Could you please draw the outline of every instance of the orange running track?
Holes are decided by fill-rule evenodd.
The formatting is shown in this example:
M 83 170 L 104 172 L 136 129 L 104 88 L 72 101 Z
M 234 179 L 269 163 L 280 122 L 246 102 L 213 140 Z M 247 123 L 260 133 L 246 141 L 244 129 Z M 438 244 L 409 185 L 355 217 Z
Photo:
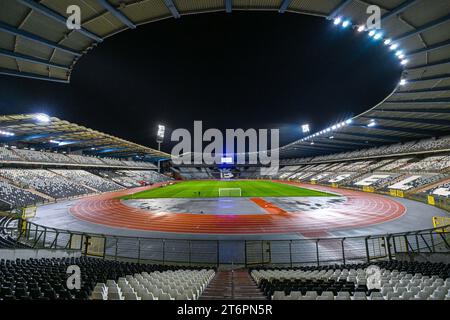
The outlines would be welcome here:
M 398 218 L 406 212 L 406 208 L 401 204 L 389 198 L 374 194 L 333 188 L 321 186 L 311 186 L 298 183 L 292 183 L 298 186 L 305 187 L 338 194 L 346 198 L 345 202 L 323 209 L 300 212 L 287 212 L 260 198 L 252 198 L 251 200 L 266 210 L 268 214 L 228 215 L 202 214 L 161 212 L 156 213 L 133 207 L 127 206 L 118 197 L 153 188 L 159 186 L 143 187 L 84 198 L 78 201 L 69 209 L 71 214 L 80 220 L 112 227 L 149 231 L 200 234 L 284 234 L 288 233 L 313 234 L 319 234 L 334 230 L 368 226 L 385 222 Z

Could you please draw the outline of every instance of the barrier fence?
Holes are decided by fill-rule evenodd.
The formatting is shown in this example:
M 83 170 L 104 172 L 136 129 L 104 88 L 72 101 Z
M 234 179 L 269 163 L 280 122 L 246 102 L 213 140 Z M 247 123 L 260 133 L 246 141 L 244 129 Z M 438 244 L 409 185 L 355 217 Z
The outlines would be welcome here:
M 264 265 L 294 266 L 311 265 L 343 264 L 375 261 L 381 259 L 393 259 L 397 253 L 450 253 L 450 227 L 448 226 L 411 232 L 359 237 L 282 240 L 206 240 L 184 239 L 144 238 L 85 233 L 58 229 L 38 225 L 32 222 L 19 219 L 12 219 L 6 224 L 0 227 L 2 233 L 19 242 L 32 248 L 41 249 L 62 249 L 79 250 L 83 255 L 100 257 L 109 259 L 148 263 L 195 265 L 212 265 L 216 266 L 228 264 L 249 266 Z

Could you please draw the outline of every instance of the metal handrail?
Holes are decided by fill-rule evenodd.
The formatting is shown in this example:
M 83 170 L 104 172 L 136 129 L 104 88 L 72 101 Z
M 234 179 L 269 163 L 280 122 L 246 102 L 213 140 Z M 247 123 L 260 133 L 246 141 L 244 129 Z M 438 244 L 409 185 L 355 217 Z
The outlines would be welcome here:
M 380 259 L 393 259 L 397 253 L 450 252 L 449 225 L 420 230 L 387 234 L 364 236 L 296 239 L 270 240 L 247 240 L 243 239 L 221 240 L 183 239 L 123 236 L 74 231 L 42 226 L 30 221 L 24 221 L 25 226 L 24 230 L 21 219 L 9 220 L 5 226 L 0 226 L 0 231 L 5 232 L 19 242 L 29 245 L 33 248 L 53 248 L 81 250 L 83 254 L 89 255 L 90 241 L 95 238 L 103 241 L 103 252 L 96 253 L 104 258 L 125 259 L 139 262 L 150 261 L 160 263 L 180 263 L 216 265 L 230 263 L 222 259 L 226 252 L 220 247 L 232 243 L 237 243 L 243 265 L 262 265 L 266 264 L 279 265 L 286 265 L 313 264 L 320 265 L 339 262 L 344 264 L 353 261 L 364 261 L 368 262 Z M 238 258 L 233 257 L 231 261 L 237 264 Z M 12 221 L 19 222 L 17 226 L 13 226 Z M 199 244 L 205 247 L 196 248 Z M 123 249 L 122 245 L 128 246 Z

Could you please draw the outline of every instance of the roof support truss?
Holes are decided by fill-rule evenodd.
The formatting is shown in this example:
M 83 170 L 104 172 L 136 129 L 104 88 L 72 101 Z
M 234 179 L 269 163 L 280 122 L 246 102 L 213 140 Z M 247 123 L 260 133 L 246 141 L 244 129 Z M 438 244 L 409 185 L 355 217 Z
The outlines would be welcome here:
M 352 2 L 352 0 L 344 0 L 329 14 L 328 19 L 332 19 L 336 17 L 346 6 Z
M 450 46 L 450 40 L 445 40 L 447 41 L 440 42 L 433 45 L 427 46 L 427 47 L 415 50 L 412 51 L 407 53 L 408 56 L 415 55 L 415 54 L 431 52 L 437 50 Z
M 30 56 L 11 51 L 0 49 L 0 56 L 4 56 L 19 60 L 38 64 L 48 66 L 46 67 L 51 67 L 65 70 L 69 70 L 69 67 L 64 65 L 56 64 L 46 60 L 37 58 Z
M 399 14 L 405 11 L 419 1 L 420 0 L 407 0 L 395 8 L 388 12 L 382 16 L 381 21 L 383 21 L 391 17 Z
M 419 123 L 435 125 L 442 125 L 449 126 L 450 124 L 450 120 L 440 119 L 433 119 L 413 118 L 394 117 L 376 116 L 370 116 L 372 117 L 366 116 L 362 116 L 362 118 L 372 119 L 387 120 L 410 123 Z
M 288 8 L 292 1 L 293 0 L 283 0 L 280 7 L 278 12 L 280 13 L 284 13 Z
M 65 17 L 43 5 L 33 0 L 17 0 L 17 1 L 33 10 L 38 12 L 60 23 L 65 24 L 66 24 L 67 20 Z M 81 27 L 80 29 L 75 29 L 75 31 L 88 37 L 97 42 L 102 42 L 103 40 L 102 38 L 87 30 Z
M 450 20 L 450 14 L 447 14 L 447 15 L 435 20 L 428 23 L 411 31 L 405 33 L 391 40 L 394 41 L 401 41 L 410 37 L 421 33 L 436 27 L 440 25 L 445 23 Z
M 225 0 L 225 8 L 227 13 L 231 13 L 232 11 L 232 0 Z
M 177 19 L 181 17 L 181 16 L 177 8 L 176 7 L 175 2 L 174 4 L 173 0 L 164 0 L 164 2 L 166 6 L 169 10 L 175 19 Z
M 136 25 L 124 14 L 119 10 L 115 8 L 106 0 L 96 0 L 102 7 L 108 11 L 119 20 L 127 26 L 132 29 L 136 29 Z
M 82 53 L 66 47 L 62 46 L 57 43 L 48 40 L 28 32 L 14 27 L 0 21 L 0 30 L 14 35 L 19 36 L 38 43 L 54 49 L 57 49 L 75 56 L 80 57 Z
M 44 76 L 23 72 L 19 72 L 12 70 L 8 69 L 0 68 L 0 75 L 5 75 L 19 77 L 27 78 L 32 79 L 48 81 L 62 83 L 69 83 L 69 80 L 55 78 Z

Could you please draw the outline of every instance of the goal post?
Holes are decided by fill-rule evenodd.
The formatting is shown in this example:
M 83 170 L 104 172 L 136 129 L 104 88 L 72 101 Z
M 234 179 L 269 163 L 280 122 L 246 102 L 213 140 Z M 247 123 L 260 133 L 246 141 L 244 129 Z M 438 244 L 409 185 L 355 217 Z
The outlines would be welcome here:
M 241 188 L 219 188 L 219 197 L 241 197 L 242 195 L 242 193 Z

